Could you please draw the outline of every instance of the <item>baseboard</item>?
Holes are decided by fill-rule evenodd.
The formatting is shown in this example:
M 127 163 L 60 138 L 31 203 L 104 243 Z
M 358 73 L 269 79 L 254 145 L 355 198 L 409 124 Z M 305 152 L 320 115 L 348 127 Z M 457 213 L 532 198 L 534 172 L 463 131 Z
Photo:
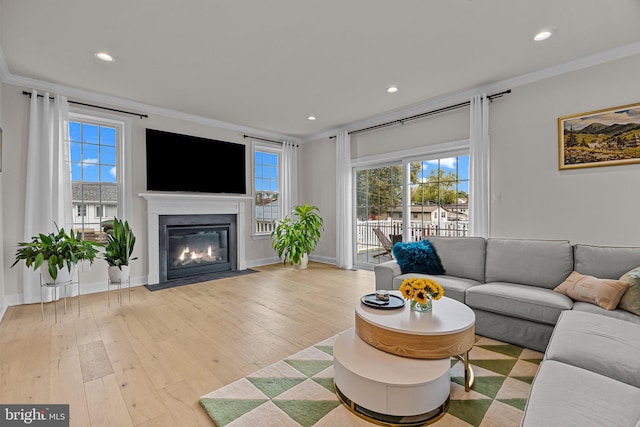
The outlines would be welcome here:
M 9 306 L 13 306 L 27 304 L 40 303 L 39 299 L 32 301 L 25 301 L 22 293 L 18 294 L 10 295 L 5 295 L 3 302 L 2 316 Z M 81 295 L 85 295 L 107 291 L 107 281 L 100 281 L 98 282 L 93 282 L 89 283 L 81 282 L 80 289 Z M 141 286 L 147 283 L 145 276 L 131 276 L 131 287 Z

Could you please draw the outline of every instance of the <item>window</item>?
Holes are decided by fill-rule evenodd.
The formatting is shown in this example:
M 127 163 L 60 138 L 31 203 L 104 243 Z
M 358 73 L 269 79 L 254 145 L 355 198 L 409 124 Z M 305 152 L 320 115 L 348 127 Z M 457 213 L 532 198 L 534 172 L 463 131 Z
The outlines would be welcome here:
M 378 229 L 393 241 L 393 237 L 403 235 L 404 227 L 408 229 L 409 240 L 418 241 L 431 236 L 467 236 L 469 212 L 469 161 L 468 150 L 464 145 L 464 140 L 435 147 L 429 147 L 435 151 L 429 152 L 424 150 L 400 154 L 396 157 L 392 154 L 385 159 L 380 157 L 354 160 L 356 196 L 355 241 L 355 264 L 364 266 L 388 261 L 392 258 L 384 249 L 382 243 L 373 230 Z
M 74 220 L 73 228 L 83 233 L 84 238 L 97 241 L 105 241 L 106 237 L 102 229 L 102 223 L 117 215 L 119 202 L 121 196 L 119 174 L 120 161 L 119 148 L 122 143 L 122 124 L 98 117 L 70 114 L 68 130 L 68 140 L 70 151 L 70 165 L 72 185 L 72 203 L 77 214 Z
M 416 221 L 411 224 L 412 236 L 426 237 L 434 235 L 439 236 L 467 236 L 468 225 L 469 179 L 469 156 L 465 155 L 419 161 L 409 163 L 410 172 L 410 189 L 411 199 L 410 203 L 412 212 L 417 212 L 422 221 Z
M 280 218 L 281 208 L 280 204 L 281 172 L 280 173 L 282 149 L 279 147 L 263 144 L 254 143 L 253 147 L 254 169 L 254 222 L 255 226 L 254 231 L 255 234 L 270 234 L 275 227 L 276 221 Z

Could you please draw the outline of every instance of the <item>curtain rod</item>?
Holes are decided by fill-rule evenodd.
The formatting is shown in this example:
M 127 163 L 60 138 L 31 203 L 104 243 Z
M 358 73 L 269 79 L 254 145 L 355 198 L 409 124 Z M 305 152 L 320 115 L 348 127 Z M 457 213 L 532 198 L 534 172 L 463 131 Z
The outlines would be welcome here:
M 106 110 L 116 112 L 137 116 L 141 119 L 148 118 L 148 115 L 144 114 L 137 113 L 106 107 L 74 101 L 69 100 L 68 103 L 78 105 Z M 32 93 L 23 90 L 22 94 L 31 97 Z M 44 95 L 38 94 L 38 97 L 44 97 Z M 50 99 L 54 99 L 52 96 Z
M 460 103 L 444 107 L 434 110 L 400 119 L 399 119 L 373 126 L 348 132 L 349 135 L 353 135 L 397 124 L 403 124 L 405 122 L 452 110 L 464 107 L 470 105 L 470 101 Z M 511 93 L 511 89 L 505 91 L 487 96 L 490 101 L 494 99 L 499 98 L 507 94 Z M 336 136 L 331 136 L 330 139 L 336 138 Z
M 248 135 L 244 134 L 243 137 L 244 138 L 246 139 L 247 138 L 264 141 L 269 142 L 283 144 L 283 141 L 280 141 L 274 140 L 258 137 Z M 294 145 L 297 147 L 299 147 L 298 143 Z

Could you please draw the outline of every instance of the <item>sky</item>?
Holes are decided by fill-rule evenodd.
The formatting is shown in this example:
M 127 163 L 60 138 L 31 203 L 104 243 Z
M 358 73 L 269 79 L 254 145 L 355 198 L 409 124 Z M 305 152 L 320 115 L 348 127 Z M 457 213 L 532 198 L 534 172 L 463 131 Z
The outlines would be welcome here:
M 103 182 L 116 183 L 116 128 L 69 121 L 69 129 L 72 181 L 97 182 Z
M 608 112 L 591 114 L 583 117 L 568 119 L 564 120 L 564 129 L 568 130 L 573 126 L 574 131 L 580 130 L 592 123 L 600 123 L 605 125 L 634 123 L 635 124 L 640 124 L 640 104 L 634 108 L 620 109 L 616 111 L 612 111 Z
M 467 193 L 469 192 L 468 184 L 469 176 L 469 155 L 449 158 L 431 160 L 422 162 L 422 170 L 418 175 L 418 180 L 423 181 L 429 176 L 432 171 L 437 175 L 438 165 L 446 173 L 451 172 L 455 173 L 461 181 L 459 183 L 458 189 Z

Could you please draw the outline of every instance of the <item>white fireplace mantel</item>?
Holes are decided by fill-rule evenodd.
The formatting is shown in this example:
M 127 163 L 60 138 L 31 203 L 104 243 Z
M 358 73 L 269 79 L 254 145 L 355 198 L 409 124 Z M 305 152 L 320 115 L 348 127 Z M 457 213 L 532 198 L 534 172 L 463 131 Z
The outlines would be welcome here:
M 138 194 L 147 201 L 148 269 L 148 284 L 159 284 L 159 215 L 218 214 L 237 214 L 237 270 L 246 270 L 245 247 L 245 232 L 246 228 L 245 207 L 245 202 L 251 200 L 251 196 L 239 196 L 196 194 L 170 193 L 156 193 L 148 192 Z

